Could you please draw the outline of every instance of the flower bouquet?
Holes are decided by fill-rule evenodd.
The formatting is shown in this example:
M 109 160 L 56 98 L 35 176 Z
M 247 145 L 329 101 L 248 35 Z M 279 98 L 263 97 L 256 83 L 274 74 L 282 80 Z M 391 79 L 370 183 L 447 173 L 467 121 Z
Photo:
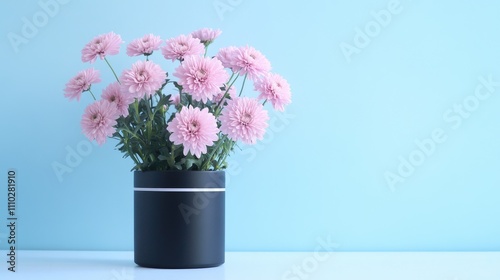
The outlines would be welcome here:
M 269 102 L 275 110 L 282 111 L 292 101 L 289 83 L 280 75 L 270 72 L 271 64 L 262 53 L 250 46 L 237 47 L 233 46 L 222 48 L 213 56 L 208 56 L 208 46 L 219 36 L 222 31 L 204 28 L 187 35 L 183 35 L 163 41 L 157 36 L 150 34 L 132 41 L 127 45 L 126 54 L 130 56 L 141 56 L 145 58 L 136 62 L 118 76 L 107 57 L 119 54 L 122 38 L 113 32 L 97 36 L 82 49 L 82 62 L 94 63 L 98 58 L 108 65 L 114 76 L 115 80 L 104 88 L 99 99 L 93 91 L 93 85 L 101 81 L 99 70 L 92 68 L 81 71 L 66 84 L 64 95 L 71 100 L 80 100 L 82 94 L 87 94 L 95 100 L 85 109 L 81 122 L 83 133 L 91 140 L 103 145 L 108 137 L 118 140 L 117 149 L 135 162 L 132 170 L 140 171 L 167 170 L 224 170 L 227 166 L 226 160 L 238 141 L 248 144 L 253 144 L 262 139 L 266 130 L 269 117 L 264 105 Z M 164 58 L 178 65 L 172 75 L 174 79 L 152 60 L 152 54 L 160 50 Z M 254 97 L 242 97 L 245 86 L 249 80 L 253 82 L 254 90 L 259 93 Z
M 97 36 L 82 49 L 82 61 L 93 63 L 99 58 L 107 64 L 116 79 L 104 88 L 98 100 L 92 86 L 101 81 L 99 71 L 92 68 L 81 71 L 66 84 L 65 96 L 71 100 L 80 100 L 82 93 L 95 99 L 85 110 L 81 122 L 83 133 L 91 140 L 103 145 L 109 136 L 117 140 L 116 148 L 134 161 L 134 260 L 140 266 L 160 268 L 188 268 L 217 266 L 224 263 L 225 192 L 225 177 L 226 159 L 239 141 L 245 144 L 253 144 L 262 139 L 265 134 L 269 117 L 264 105 L 268 103 L 275 109 L 281 111 L 292 101 L 289 83 L 282 76 L 270 72 L 271 64 L 262 53 L 249 46 L 221 48 L 214 56 L 208 56 L 208 46 L 222 33 L 218 30 L 202 29 L 187 35 L 183 35 L 163 41 L 157 36 L 150 34 L 130 42 L 127 46 L 126 55 L 144 57 L 118 76 L 107 57 L 119 54 L 122 38 L 113 32 Z M 172 77 L 157 63 L 153 62 L 152 54 L 160 50 L 166 60 L 176 64 Z M 256 93 L 254 97 L 242 97 L 247 81 L 252 81 Z

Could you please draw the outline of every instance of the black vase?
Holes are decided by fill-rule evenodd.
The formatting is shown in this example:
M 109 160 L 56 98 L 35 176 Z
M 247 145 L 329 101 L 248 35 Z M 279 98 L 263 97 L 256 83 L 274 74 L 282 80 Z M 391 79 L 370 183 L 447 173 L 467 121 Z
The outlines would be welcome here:
M 134 176 L 134 261 L 139 266 L 155 268 L 201 268 L 218 266 L 224 263 L 225 243 L 225 171 L 135 171 Z

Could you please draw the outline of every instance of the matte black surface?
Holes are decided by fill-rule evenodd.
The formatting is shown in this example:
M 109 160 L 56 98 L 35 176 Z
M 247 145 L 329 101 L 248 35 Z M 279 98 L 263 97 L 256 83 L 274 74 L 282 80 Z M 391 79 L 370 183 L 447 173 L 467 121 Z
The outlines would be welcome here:
M 151 188 L 225 188 L 225 171 L 148 171 L 142 172 L 137 170 L 134 174 L 134 187 Z
M 224 263 L 225 241 L 225 192 L 186 192 L 134 191 L 134 260 L 136 264 L 146 267 L 163 268 L 195 268 L 219 266 Z M 146 188 L 219 188 L 224 187 L 225 183 L 224 171 L 213 171 L 209 172 L 195 171 L 148 171 L 148 172 L 134 172 L 134 186 Z

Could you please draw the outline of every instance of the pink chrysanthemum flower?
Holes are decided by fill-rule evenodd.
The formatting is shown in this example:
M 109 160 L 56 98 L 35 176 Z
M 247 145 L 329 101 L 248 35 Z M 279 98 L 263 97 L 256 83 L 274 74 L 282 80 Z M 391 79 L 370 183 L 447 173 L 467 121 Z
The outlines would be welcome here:
M 69 98 L 69 100 L 75 99 L 79 102 L 81 95 L 82 92 L 90 90 L 92 84 L 100 82 L 101 80 L 99 76 L 99 71 L 92 68 L 81 71 L 75 76 L 66 84 L 64 96 Z
M 111 103 L 106 100 L 99 100 L 87 106 L 83 115 L 81 122 L 83 132 L 90 141 L 95 140 L 100 145 L 105 144 L 106 138 L 112 136 L 116 130 L 114 127 L 117 124 L 116 119 L 119 114 L 117 109 L 115 105 Z
M 188 56 L 179 67 L 175 69 L 174 76 L 180 79 L 178 82 L 187 93 L 191 94 L 194 100 L 199 101 L 207 102 L 207 100 L 212 100 L 213 97 L 220 92 L 220 87 L 230 78 L 219 60 L 215 58 L 206 58 L 198 56 Z
M 200 39 L 194 38 L 190 35 L 180 35 L 180 36 L 166 40 L 166 45 L 162 47 L 162 52 L 163 56 L 167 59 L 171 59 L 173 61 L 178 60 L 182 61 L 186 56 L 195 55 L 203 55 L 205 51 L 204 45 L 201 43 Z
M 191 33 L 192 37 L 198 39 L 206 46 L 210 45 L 222 32 L 222 31 L 218 29 L 202 28 Z
M 221 48 L 218 53 L 217 52 L 216 58 L 220 60 L 223 66 L 226 68 L 234 69 L 235 66 L 236 68 L 236 57 L 238 52 L 238 48 L 233 46 L 222 48 Z
M 255 80 L 260 76 L 267 74 L 271 69 L 271 64 L 264 55 L 252 47 L 248 46 L 240 47 L 234 56 L 233 67 L 231 67 L 234 71 L 239 73 L 241 75 L 248 75 L 248 79 Z
M 175 115 L 174 119 L 167 125 L 167 129 L 171 134 L 169 138 L 175 145 L 183 145 L 183 154 L 186 156 L 189 152 L 198 158 L 207 152 L 207 147 L 212 146 L 214 142 L 218 140 L 218 133 L 217 122 L 213 114 L 210 113 L 207 107 L 201 110 L 196 107 L 188 106 L 190 107 L 183 107 L 181 111 Z
M 226 94 L 226 86 L 227 86 L 226 84 L 223 88 L 223 90 L 220 90 L 218 94 L 214 96 L 212 101 L 217 105 Z M 226 101 L 229 97 L 229 99 L 235 99 L 236 97 L 236 90 L 234 86 L 231 86 L 227 92 L 228 96 L 225 97 Z
M 247 144 L 254 144 L 258 140 L 262 140 L 268 125 L 267 122 L 269 119 L 267 112 L 259 102 L 257 99 L 243 97 L 228 101 L 228 105 L 222 110 L 220 118 L 221 124 L 220 130 L 229 137 L 232 141 L 241 141 Z
M 138 39 L 136 39 L 129 43 L 127 47 L 127 52 L 126 50 L 127 55 L 132 56 L 146 55 L 147 56 L 152 55 L 153 51 L 158 50 L 160 45 L 161 45 L 162 41 L 159 36 L 155 36 L 152 34 L 148 34 L 143 37 Z
M 119 53 L 120 45 L 122 42 L 121 36 L 112 32 L 100 35 L 95 38 L 85 46 L 82 50 L 82 58 L 81 56 L 83 62 L 88 62 L 93 63 L 98 56 L 103 59 L 108 55 L 114 55 Z
M 241 75 L 248 75 L 249 79 L 256 80 L 260 76 L 267 74 L 271 69 L 271 64 L 264 55 L 252 47 L 247 46 L 238 48 L 233 46 L 220 49 L 216 56 L 222 63 L 224 67 L 229 68 Z
M 166 72 L 162 70 L 160 66 L 150 61 L 138 61 L 132 65 L 132 68 L 123 72 L 120 78 L 122 85 L 125 86 L 128 91 L 133 94 L 136 98 L 140 99 L 145 97 L 149 97 L 157 91 L 162 86 L 166 79 Z
M 291 92 L 290 87 L 287 81 L 281 76 L 277 74 L 268 74 L 262 78 L 256 81 L 254 85 L 255 88 L 260 94 L 258 98 L 261 99 L 269 100 L 272 104 L 274 108 L 279 111 L 284 111 L 285 106 L 291 103 Z
M 134 98 L 133 95 L 126 91 L 118 82 L 114 82 L 106 87 L 103 91 L 102 99 L 106 100 L 115 105 L 117 109 L 120 116 L 127 117 L 129 113 L 128 109 L 130 104 L 134 102 Z

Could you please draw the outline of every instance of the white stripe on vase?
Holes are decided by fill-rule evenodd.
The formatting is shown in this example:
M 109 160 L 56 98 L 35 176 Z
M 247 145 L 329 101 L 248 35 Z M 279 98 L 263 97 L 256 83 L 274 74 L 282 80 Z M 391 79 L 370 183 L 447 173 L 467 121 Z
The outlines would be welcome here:
M 224 192 L 226 188 L 134 188 L 134 191 L 138 191 L 157 192 Z

